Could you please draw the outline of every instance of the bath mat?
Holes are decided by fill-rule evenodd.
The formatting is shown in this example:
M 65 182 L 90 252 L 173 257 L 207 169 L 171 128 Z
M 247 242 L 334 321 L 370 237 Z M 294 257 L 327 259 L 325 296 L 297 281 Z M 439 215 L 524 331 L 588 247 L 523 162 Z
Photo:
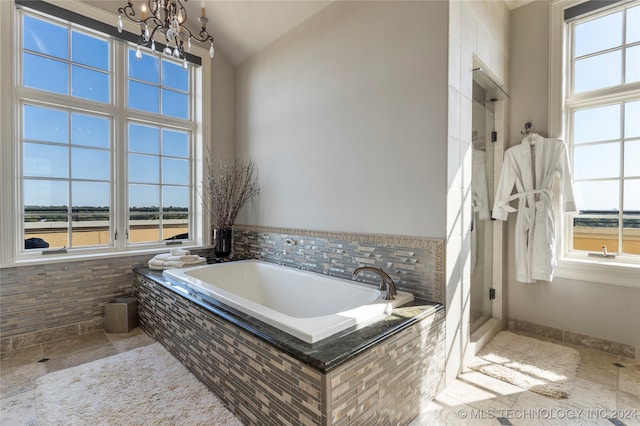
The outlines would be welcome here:
M 210 391 L 177 360 L 158 343 L 102 359 L 45 375 L 36 380 L 36 410 L 39 424 L 46 425 L 201 425 L 208 424 L 237 426 L 242 424 Z
M 579 352 L 571 348 L 515 334 L 507 331 L 499 333 L 478 353 L 469 366 L 472 369 L 530 391 L 556 398 L 565 398 L 569 396 L 570 383 L 575 377 L 580 359 Z

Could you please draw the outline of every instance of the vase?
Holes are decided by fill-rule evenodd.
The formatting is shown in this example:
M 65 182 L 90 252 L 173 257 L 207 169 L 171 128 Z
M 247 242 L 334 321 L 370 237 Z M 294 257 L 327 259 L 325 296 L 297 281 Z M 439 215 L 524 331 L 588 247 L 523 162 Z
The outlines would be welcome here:
M 213 228 L 213 238 L 214 252 L 217 259 L 226 258 L 230 256 L 232 249 L 232 228 Z

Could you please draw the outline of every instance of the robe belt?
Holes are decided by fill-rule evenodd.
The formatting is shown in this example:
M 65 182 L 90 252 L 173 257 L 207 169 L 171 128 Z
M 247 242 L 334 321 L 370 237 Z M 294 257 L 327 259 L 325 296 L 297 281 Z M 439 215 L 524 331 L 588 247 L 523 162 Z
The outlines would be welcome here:
M 543 198 L 549 203 L 551 203 L 552 195 L 552 191 L 549 189 L 537 189 L 513 194 L 505 200 L 498 201 L 498 206 L 510 213 L 518 211 L 517 209 L 510 206 L 507 204 L 516 199 L 520 199 L 521 203 L 525 197 L 533 195 L 542 194 Z M 527 230 L 531 228 L 531 223 L 535 216 L 535 204 L 521 212 L 518 217 L 522 217 L 521 222 L 522 230 Z

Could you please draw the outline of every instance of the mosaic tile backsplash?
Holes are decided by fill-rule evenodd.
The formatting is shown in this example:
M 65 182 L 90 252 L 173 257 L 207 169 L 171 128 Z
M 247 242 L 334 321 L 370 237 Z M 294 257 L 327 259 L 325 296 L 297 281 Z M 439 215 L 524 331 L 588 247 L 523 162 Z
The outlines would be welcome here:
M 354 270 L 360 266 L 372 266 L 381 268 L 390 275 L 399 289 L 410 292 L 419 297 L 439 303 L 444 303 L 444 277 L 443 240 L 437 239 L 366 234 L 358 234 L 323 232 L 288 229 L 245 226 L 235 226 L 234 231 L 234 253 L 237 258 L 246 259 L 250 258 L 262 260 L 346 279 L 350 279 Z M 379 284 L 379 278 L 374 275 L 361 274 L 358 278 L 373 284 Z

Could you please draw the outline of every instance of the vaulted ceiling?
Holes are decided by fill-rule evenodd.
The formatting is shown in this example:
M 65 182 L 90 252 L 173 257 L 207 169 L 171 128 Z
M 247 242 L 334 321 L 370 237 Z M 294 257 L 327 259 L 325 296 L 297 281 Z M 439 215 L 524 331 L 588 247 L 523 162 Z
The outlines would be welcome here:
M 207 28 L 214 37 L 216 48 L 221 49 L 232 63 L 236 66 L 248 57 L 264 48 L 333 2 L 332 0 L 182 0 L 188 12 L 190 28 L 198 28 L 196 20 L 200 13 L 200 8 L 203 1 L 209 21 Z M 117 14 L 117 8 L 126 5 L 126 0 L 81 0 L 100 8 Z M 533 0 L 504 0 L 511 10 Z M 135 7 L 139 10 L 143 0 L 132 0 Z
M 222 50 L 230 61 L 236 66 L 248 57 L 265 47 L 331 3 L 333 0 L 285 0 L 281 1 L 263 0 L 252 1 L 238 0 L 205 0 L 206 15 L 209 20 L 207 28 L 213 35 L 216 48 Z M 200 13 L 201 0 L 182 0 L 188 12 L 189 27 L 194 29 L 198 28 L 196 20 Z M 126 5 L 126 0 L 81 0 L 99 8 L 116 14 L 118 7 Z M 142 0 L 133 0 L 134 6 L 139 10 Z

